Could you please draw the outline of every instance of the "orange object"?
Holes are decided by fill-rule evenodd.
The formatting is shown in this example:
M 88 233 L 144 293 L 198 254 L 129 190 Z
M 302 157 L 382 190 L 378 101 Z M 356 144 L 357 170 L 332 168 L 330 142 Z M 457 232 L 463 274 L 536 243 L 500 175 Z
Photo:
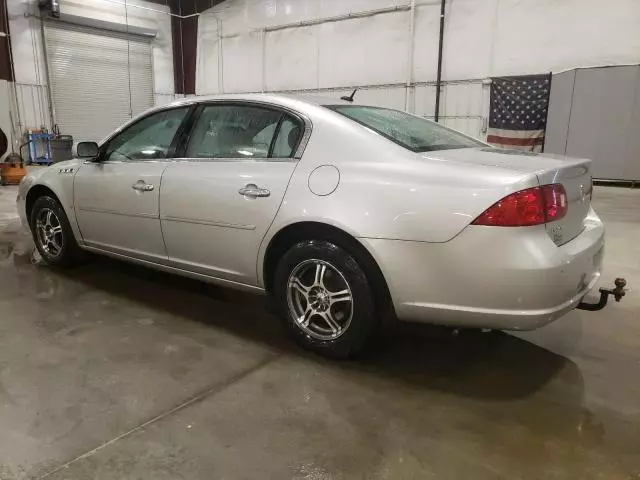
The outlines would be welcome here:
M 0 183 L 3 185 L 17 185 L 27 173 L 20 156 L 14 154 L 10 154 L 3 163 L 0 163 Z

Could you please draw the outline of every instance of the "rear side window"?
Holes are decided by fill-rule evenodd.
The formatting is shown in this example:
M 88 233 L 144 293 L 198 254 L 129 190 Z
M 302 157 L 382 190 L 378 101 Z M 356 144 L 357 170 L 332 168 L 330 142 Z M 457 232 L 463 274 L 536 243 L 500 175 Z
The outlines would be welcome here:
M 297 147 L 302 133 L 299 122 L 290 117 L 286 116 L 283 119 L 280 125 L 278 135 L 275 140 L 272 153 L 272 157 L 279 158 L 290 158 L 294 156 Z
M 185 156 L 189 158 L 212 158 L 263 159 L 272 157 L 287 158 L 292 157 L 294 148 L 297 144 L 300 131 L 299 127 L 296 137 L 297 120 L 280 111 L 251 105 L 226 105 L 204 105 L 190 136 L 186 149 Z M 290 136 L 292 137 L 294 147 L 290 146 Z
M 482 147 L 486 145 L 462 134 L 449 129 L 429 120 L 397 110 L 369 106 L 341 105 L 325 106 L 367 127 L 394 142 L 414 152 L 423 152 L 439 150 Z

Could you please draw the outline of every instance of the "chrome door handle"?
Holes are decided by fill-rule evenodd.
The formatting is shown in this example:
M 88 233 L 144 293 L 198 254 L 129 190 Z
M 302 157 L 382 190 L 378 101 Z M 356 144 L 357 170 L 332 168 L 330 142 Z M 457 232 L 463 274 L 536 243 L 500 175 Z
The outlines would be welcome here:
M 143 192 L 149 192 L 154 190 L 154 185 L 145 183 L 143 180 L 138 180 L 137 182 L 132 185 L 132 189 Z
M 270 191 L 265 188 L 261 188 L 254 184 L 248 184 L 238 190 L 238 193 L 244 196 L 252 198 L 262 197 L 266 197 L 270 196 Z

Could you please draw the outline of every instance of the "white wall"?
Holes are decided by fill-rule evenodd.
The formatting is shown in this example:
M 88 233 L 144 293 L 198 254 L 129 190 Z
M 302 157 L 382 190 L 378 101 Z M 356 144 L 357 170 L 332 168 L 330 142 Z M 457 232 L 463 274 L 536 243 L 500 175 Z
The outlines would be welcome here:
M 226 92 L 318 89 L 328 90 L 358 85 L 370 85 L 355 98 L 404 109 L 432 116 L 435 90 L 431 85 L 436 78 L 440 0 L 417 0 L 414 37 L 410 39 L 410 0 L 227 0 L 199 17 L 197 88 L 199 94 Z M 445 122 L 474 135 L 478 134 L 487 109 L 488 87 L 481 80 L 494 76 L 542 73 L 592 65 L 609 65 L 640 62 L 640 0 L 447 0 L 443 76 L 446 83 L 441 100 Z M 348 15 L 377 9 L 389 10 L 377 15 L 269 31 L 272 27 Z M 406 81 L 418 84 L 405 89 Z M 415 48 L 410 59 L 410 41 Z
M 7 0 L 15 75 L 17 98 L 19 110 L 14 116 L 21 119 L 21 131 L 30 128 L 43 126 L 50 127 L 46 72 L 44 62 L 42 39 L 39 19 L 28 15 L 36 13 L 34 0 Z M 124 24 L 152 29 L 157 32 L 157 36 L 153 39 L 154 89 L 157 98 L 161 103 L 167 96 L 173 96 L 174 88 L 172 40 L 171 31 L 171 20 L 168 7 L 140 0 L 127 0 L 128 6 L 126 13 L 124 5 L 106 0 L 61 0 L 60 7 L 62 13 L 86 17 L 109 22 Z M 140 5 L 162 11 L 158 12 L 133 7 L 133 5 Z

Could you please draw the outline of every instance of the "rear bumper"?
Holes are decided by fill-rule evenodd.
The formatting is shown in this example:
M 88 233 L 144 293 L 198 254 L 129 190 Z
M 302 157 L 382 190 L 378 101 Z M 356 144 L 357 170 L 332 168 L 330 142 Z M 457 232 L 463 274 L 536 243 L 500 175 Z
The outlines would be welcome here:
M 455 238 L 445 243 L 432 243 L 369 239 L 361 239 L 377 260 L 387 280 L 397 315 L 403 320 L 443 324 L 453 326 L 521 330 L 531 330 L 549 323 L 575 308 L 596 283 L 600 275 L 604 244 L 604 227 L 594 211 L 586 218 L 584 231 L 571 241 L 559 247 L 552 242 L 543 226 L 512 228 L 469 226 Z

